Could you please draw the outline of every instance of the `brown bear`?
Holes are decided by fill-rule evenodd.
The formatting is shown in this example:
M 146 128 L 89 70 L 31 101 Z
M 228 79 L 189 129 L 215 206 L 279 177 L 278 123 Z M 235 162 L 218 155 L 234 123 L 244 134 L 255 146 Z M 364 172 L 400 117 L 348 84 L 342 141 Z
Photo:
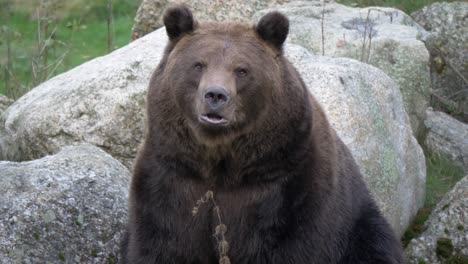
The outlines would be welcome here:
M 349 151 L 331 127 L 321 107 L 309 92 L 297 71 L 283 55 L 283 46 L 289 30 L 288 18 L 277 12 L 268 13 L 255 25 L 236 23 L 198 23 L 187 7 L 180 5 L 168 9 L 163 17 L 169 40 L 163 56 L 151 79 L 147 99 L 147 133 L 135 165 L 130 189 L 128 234 L 124 240 L 122 254 L 124 263 L 198 264 L 219 263 L 221 251 L 235 264 L 310 264 L 351 263 L 394 264 L 403 262 L 400 243 L 375 204 Z M 213 201 L 217 206 L 206 204 L 193 217 L 192 210 L 197 201 L 209 190 L 214 194 Z M 229 245 L 220 250 L 215 231 L 220 219 L 225 226 L 225 240 Z

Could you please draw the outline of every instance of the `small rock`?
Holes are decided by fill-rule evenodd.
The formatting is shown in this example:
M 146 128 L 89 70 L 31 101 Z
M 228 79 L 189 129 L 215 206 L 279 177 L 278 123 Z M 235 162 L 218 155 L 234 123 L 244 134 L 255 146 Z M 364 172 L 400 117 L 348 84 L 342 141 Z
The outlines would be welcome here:
M 4 95 L 0 94 L 0 115 L 14 102 L 13 100 Z
M 433 111 L 430 107 L 426 112 L 427 116 L 425 124 L 428 129 L 425 141 L 425 143 L 431 152 L 439 154 L 449 158 L 464 169 L 465 173 L 468 173 L 468 124 L 463 123 L 452 117 L 442 112 Z

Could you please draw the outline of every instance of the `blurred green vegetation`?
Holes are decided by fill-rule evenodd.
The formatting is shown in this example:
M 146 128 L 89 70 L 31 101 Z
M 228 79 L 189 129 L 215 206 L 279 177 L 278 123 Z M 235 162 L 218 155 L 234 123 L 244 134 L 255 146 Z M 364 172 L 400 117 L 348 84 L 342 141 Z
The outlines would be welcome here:
M 138 5 L 142 1 L 130 0 L 69 0 L 65 1 L 55 0 L 0 0 L 0 93 L 13 98 L 17 98 L 38 84 L 56 75 L 94 58 L 105 54 L 129 43 L 131 29 Z
M 441 2 L 443 1 L 431 0 L 336 0 L 336 2 L 347 5 L 359 7 L 374 6 L 393 7 L 401 10 L 410 15 L 411 13 L 420 9 L 435 2 Z M 454 2 L 457 0 L 447 0 L 444 2 Z
M 426 161 L 427 169 L 426 184 L 426 188 L 425 207 L 429 207 L 431 208 L 435 207 L 445 194 L 460 180 L 465 176 L 463 168 L 454 164 L 454 162 L 446 157 L 434 154 L 430 154 L 427 150 L 426 153 Z

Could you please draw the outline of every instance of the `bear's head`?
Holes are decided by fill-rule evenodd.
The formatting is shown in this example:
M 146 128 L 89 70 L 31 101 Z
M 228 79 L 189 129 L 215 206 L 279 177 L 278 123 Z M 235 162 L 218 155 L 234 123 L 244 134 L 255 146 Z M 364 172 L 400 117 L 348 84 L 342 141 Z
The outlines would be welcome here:
M 287 92 L 282 89 L 285 85 L 282 49 L 288 33 L 289 21 L 285 16 L 277 12 L 271 12 L 262 17 L 256 25 L 229 22 L 223 23 L 210 22 L 200 23 L 195 20 L 190 10 L 184 4 L 167 9 L 163 19 L 169 40 L 160 70 L 158 79 L 159 85 L 165 89 L 173 105 L 183 117 L 183 123 L 188 125 L 200 141 L 214 142 L 220 138 L 227 139 L 245 133 L 255 125 L 261 126 L 261 121 L 264 116 L 280 103 L 278 98 L 288 96 Z M 270 113 L 267 118 L 272 118 Z

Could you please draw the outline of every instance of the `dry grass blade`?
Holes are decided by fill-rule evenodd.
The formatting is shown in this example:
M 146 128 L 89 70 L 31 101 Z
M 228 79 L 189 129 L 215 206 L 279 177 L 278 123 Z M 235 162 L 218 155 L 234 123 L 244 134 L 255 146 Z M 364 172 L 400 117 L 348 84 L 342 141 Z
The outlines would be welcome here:
M 227 231 L 227 225 L 223 224 L 221 216 L 219 207 L 216 202 L 213 191 L 210 190 L 205 193 L 205 195 L 198 200 L 197 199 L 196 205 L 192 210 L 193 216 L 196 216 L 199 211 L 201 206 L 211 201 L 213 207 L 213 211 L 214 211 L 218 220 L 218 224 L 215 228 L 214 236 L 217 242 L 218 246 L 218 250 L 220 258 L 219 261 L 220 264 L 231 264 L 229 257 L 227 255 L 229 248 L 229 243 L 225 240 L 225 235 Z

